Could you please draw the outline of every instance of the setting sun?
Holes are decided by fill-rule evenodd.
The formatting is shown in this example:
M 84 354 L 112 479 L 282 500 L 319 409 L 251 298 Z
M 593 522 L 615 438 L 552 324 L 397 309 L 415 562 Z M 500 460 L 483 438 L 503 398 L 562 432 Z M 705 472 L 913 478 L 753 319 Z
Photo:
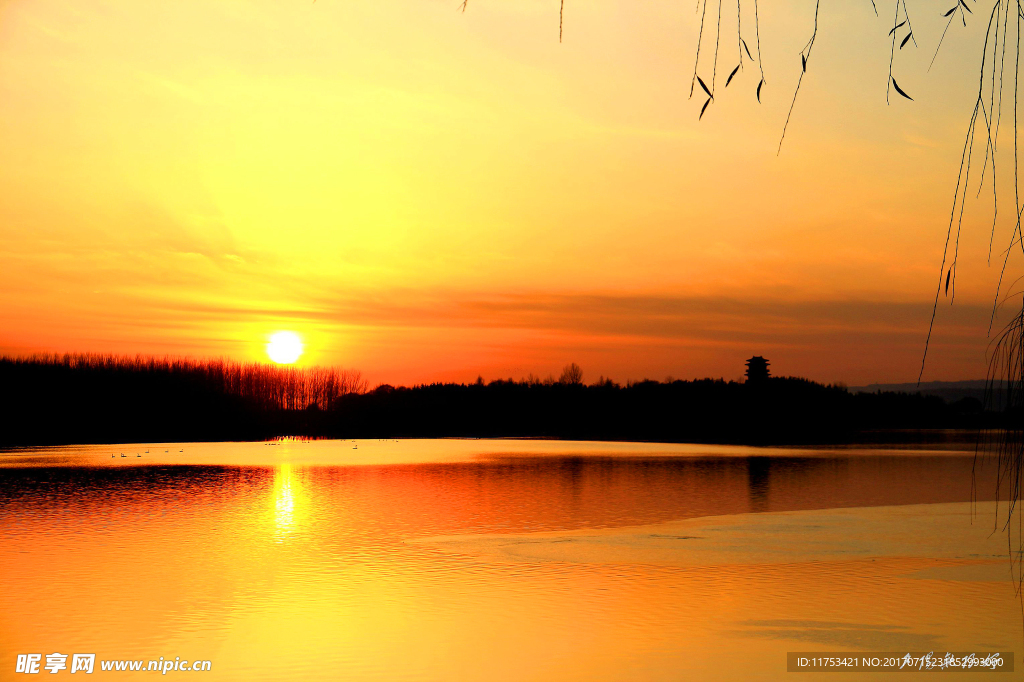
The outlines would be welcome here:
M 281 364 L 292 364 L 302 355 L 304 347 L 301 338 L 293 332 L 287 331 L 282 331 L 272 335 L 266 346 L 267 355 L 276 363 Z

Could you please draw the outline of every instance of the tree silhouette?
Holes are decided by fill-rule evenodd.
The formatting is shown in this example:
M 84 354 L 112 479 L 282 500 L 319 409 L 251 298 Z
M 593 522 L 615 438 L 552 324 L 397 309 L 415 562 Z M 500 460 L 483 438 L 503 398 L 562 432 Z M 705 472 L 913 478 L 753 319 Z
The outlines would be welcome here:
M 603 378 L 591 386 L 582 385 L 582 370 L 574 363 L 567 365 L 561 381 L 503 380 L 408 386 L 381 385 L 369 392 L 357 372 L 226 363 L 216 360 L 66 355 L 32 358 L 0 358 L 0 446 L 77 443 L 158 442 L 225 440 L 259 440 L 280 436 L 352 438 L 411 437 L 538 437 L 570 439 L 770 444 L 841 443 L 878 437 L 879 430 L 906 429 L 995 426 L 999 416 L 983 412 L 970 402 L 947 403 L 940 397 L 901 393 L 851 393 L 843 387 L 788 376 L 750 384 L 713 379 L 629 382 L 625 387 Z
M 557 383 L 568 385 L 581 385 L 583 382 L 583 373 L 581 367 L 577 364 L 573 362 L 564 367 Z

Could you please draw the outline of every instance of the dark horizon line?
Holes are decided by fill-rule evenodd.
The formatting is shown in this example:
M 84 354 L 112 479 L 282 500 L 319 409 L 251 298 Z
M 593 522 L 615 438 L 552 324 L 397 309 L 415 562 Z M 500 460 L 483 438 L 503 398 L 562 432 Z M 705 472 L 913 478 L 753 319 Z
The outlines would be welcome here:
M 154 359 L 68 356 L 46 360 L 0 362 L 0 445 L 69 443 L 207 440 L 260 440 L 277 436 L 370 437 L 539 437 L 579 440 L 619 440 L 753 444 L 850 443 L 880 430 L 911 429 L 987 428 L 1001 424 L 1007 418 L 985 406 L 1000 408 L 998 395 L 926 395 L 927 391 L 852 393 L 845 386 L 824 384 L 797 377 L 770 377 L 752 370 L 746 383 L 716 379 L 633 382 L 624 386 L 611 380 L 585 385 L 580 367 L 570 362 L 559 379 L 485 382 L 394 387 L 385 383 L 371 390 L 357 372 L 322 369 L 284 369 L 270 365 L 195 361 L 165 362 Z
M 239 360 L 224 356 L 216 356 L 97 352 L 35 352 L 22 354 L 0 354 L 0 362 L 56 364 L 66 364 L 70 361 L 100 361 L 104 363 L 131 364 L 141 361 L 147 364 L 172 365 L 179 363 L 264 368 L 280 372 L 304 372 L 331 371 L 354 373 L 362 379 L 362 371 L 357 368 L 331 364 L 315 364 L 305 365 L 277 363 L 269 360 Z M 826 386 L 844 388 L 852 393 L 859 392 L 891 391 L 913 393 L 923 389 L 960 388 L 984 388 L 990 385 L 987 379 L 937 380 L 922 382 L 874 382 L 854 386 L 844 381 L 823 382 L 799 375 L 781 374 L 770 377 L 806 380 Z M 410 389 L 433 386 L 471 386 L 482 379 L 486 385 L 497 382 L 527 384 L 559 383 L 552 372 L 542 378 L 531 372 L 518 378 L 497 376 L 491 379 L 484 379 L 481 373 L 475 382 L 439 379 L 397 384 L 386 381 L 376 382 L 371 389 L 368 381 L 366 391 L 383 387 L 406 388 Z M 608 381 L 624 386 L 645 383 L 658 383 L 716 381 L 743 383 L 743 379 L 708 376 L 683 379 L 668 373 L 664 379 L 656 379 L 646 376 L 640 379 L 628 378 L 619 382 L 600 373 L 596 381 L 584 384 L 590 386 L 602 385 Z M 737 362 L 737 369 L 741 371 L 742 362 Z

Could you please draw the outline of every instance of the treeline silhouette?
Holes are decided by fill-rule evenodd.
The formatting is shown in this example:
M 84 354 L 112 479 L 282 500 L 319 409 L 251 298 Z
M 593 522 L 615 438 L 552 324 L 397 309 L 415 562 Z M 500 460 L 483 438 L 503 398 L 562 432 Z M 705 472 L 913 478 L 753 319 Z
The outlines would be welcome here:
M 832 443 L 893 438 L 893 430 L 998 427 L 1001 416 L 983 410 L 980 401 L 969 398 L 950 404 L 935 396 L 887 392 L 852 394 L 843 387 L 787 377 L 744 383 L 712 379 L 631 382 L 623 386 L 605 378 L 586 386 L 580 367 L 569 364 L 559 379 L 500 380 L 398 387 L 383 384 L 370 391 L 359 372 L 318 367 L 298 369 L 257 363 L 90 355 L 0 358 L 0 445 L 262 439 L 279 436 L 363 438 L 414 437 L 538 437 L 592 440 L 629 440 L 767 444 Z
M 312 409 L 330 412 L 344 395 L 366 393 L 367 385 L 358 372 L 331 368 L 293 368 L 274 365 L 180 358 L 166 359 L 86 354 L 69 354 L 0 359 L 0 440 L 1 444 L 245 439 L 266 437 L 290 431 L 291 416 Z

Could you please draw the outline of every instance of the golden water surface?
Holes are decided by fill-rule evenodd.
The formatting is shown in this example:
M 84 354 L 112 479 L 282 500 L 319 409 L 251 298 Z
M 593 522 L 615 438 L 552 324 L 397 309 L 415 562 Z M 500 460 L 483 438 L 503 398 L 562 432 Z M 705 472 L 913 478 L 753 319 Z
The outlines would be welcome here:
M 1006 535 L 997 531 L 992 466 L 975 469 L 974 453 L 952 449 L 767 449 L 721 446 L 525 441 L 412 440 L 154 444 L 33 449 L 0 453 L 0 677 L 14 680 L 17 654 L 96 653 L 99 677 L 154 677 L 154 672 L 101 672 L 100 660 L 210 660 L 210 672 L 169 671 L 167 676 L 219 680 L 665 680 L 831 679 L 834 675 L 786 673 L 787 651 L 1024 651 L 1021 608 L 1010 579 Z

